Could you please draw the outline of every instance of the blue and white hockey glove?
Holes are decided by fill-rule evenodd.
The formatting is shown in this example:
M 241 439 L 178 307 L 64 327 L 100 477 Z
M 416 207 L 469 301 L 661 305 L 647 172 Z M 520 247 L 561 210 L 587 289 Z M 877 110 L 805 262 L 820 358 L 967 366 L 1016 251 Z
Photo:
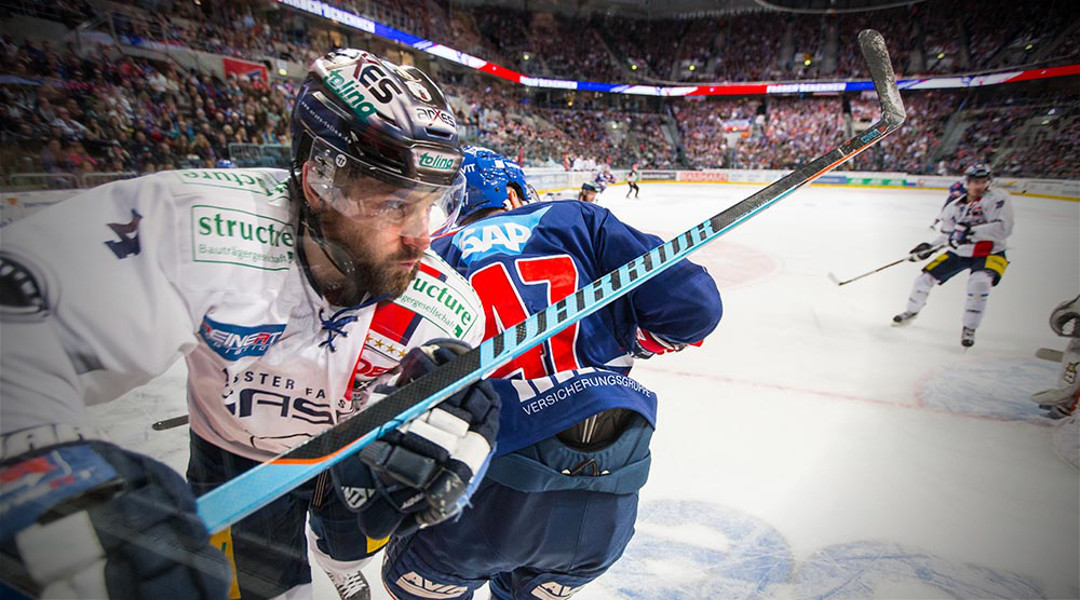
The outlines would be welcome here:
M 344 460 L 330 470 L 341 499 L 358 514 L 361 528 L 368 537 L 379 539 L 391 534 L 403 535 L 418 528 L 433 525 L 459 513 L 486 470 L 498 431 L 500 401 L 490 383 L 480 380 L 361 450 L 358 458 Z M 409 352 L 399 366 L 401 373 L 395 385 L 401 386 L 433 370 L 469 350 L 467 345 L 457 340 L 434 340 Z M 393 390 L 382 386 L 376 392 L 387 393 Z
M 972 242 L 969 240 L 970 228 L 968 225 L 958 224 L 952 232 L 950 233 L 948 243 L 954 249 Z
M 77 436 L 57 436 L 56 431 L 74 431 L 72 427 L 46 426 L 3 436 L 5 454 L 17 454 L 0 465 L 0 510 L 4 523 L 0 538 L 5 568 L 0 575 L 0 597 L 13 589 L 29 597 L 115 599 L 226 599 L 231 581 L 231 571 L 221 551 L 211 546 L 208 532 L 196 514 L 195 499 L 184 478 L 164 464 L 106 442 L 82 440 Z M 56 444 L 58 438 L 72 441 Z

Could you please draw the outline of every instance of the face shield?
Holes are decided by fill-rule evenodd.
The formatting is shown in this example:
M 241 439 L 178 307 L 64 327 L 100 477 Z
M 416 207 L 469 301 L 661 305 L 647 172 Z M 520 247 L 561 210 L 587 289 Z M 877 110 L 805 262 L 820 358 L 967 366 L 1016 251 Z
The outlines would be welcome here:
M 424 183 L 377 168 L 332 146 L 320 138 L 315 138 L 312 145 L 308 181 L 315 193 L 335 210 L 349 219 L 378 228 L 388 227 L 399 228 L 401 236 L 414 237 L 435 236 L 451 226 L 456 220 L 464 199 L 466 186 L 464 176 L 459 172 L 451 185 L 447 186 Z
M 539 202 L 540 198 L 538 193 L 532 184 L 526 183 L 526 198 L 524 199 L 525 203 L 530 203 Z

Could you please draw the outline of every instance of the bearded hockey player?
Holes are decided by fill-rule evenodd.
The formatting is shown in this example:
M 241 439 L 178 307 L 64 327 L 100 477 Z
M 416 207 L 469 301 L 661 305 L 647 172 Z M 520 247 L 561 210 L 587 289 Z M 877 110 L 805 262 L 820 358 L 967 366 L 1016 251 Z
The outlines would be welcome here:
M 451 516 L 491 449 L 498 426 L 498 400 L 483 382 L 455 395 L 376 443 L 380 452 L 345 459 L 332 472 L 289 492 L 216 536 L 213 545 L 194 511 L 193 494 L 175 472 L 146 456 L 113 445 L 85 426 L 85 406 L 110 400 L 162 373 L 181 356 L 187 361 L 191 442 L 187 478 L 199 494 L 324 431 L 369 404 L 369 382 L 403 363 L 401 378 L 414 378 L 483 338 L 484 313 L 471 287 L 429 249 L 432 234 L 455 219 L 465 189 L 455 121 L 441 92 L 422 71 L 398 66 L 362 50 L 339 50 L 316 60 L 294 104 L 291 169 L 235 169 L 168 172 L 98 187 L 4 229 L 0 270 L 2 321 L 3 546 L 5 584 L 28 596 L 102 598 L 227 598 L 310 597 L 309 542 L 344 599 L 370 597 L 359 568 L 392 532 L 427 526 Z M 227 564 L 216 547 L 226 548 L 236 568 L 231 592 Z M 309 516 L 313 539 L 304 539 Z

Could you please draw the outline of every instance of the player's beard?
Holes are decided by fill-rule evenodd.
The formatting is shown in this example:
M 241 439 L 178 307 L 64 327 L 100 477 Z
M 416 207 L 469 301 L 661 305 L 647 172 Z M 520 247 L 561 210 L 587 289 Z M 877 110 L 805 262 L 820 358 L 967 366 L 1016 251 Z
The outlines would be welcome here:
M 374 296 L 387 296 L 395 298 L 402 295 L 419 270 L 419 260 L 424 253 L 420 249 L 404 248 L 399 252 L 381 262 L 371 261 L 358 262 L 354 276 L 360 288 L 366 290 Z M 414 260 L 418 261 L 409 269 L 402 268 L 400 262 Z
M 326 237 L 322 243 L 340 276 L 324 285 L 323 292 L 332 303 L 341 306 L 350 306 L 360 303 L 365 295 L 396 298 L 405 291 L 419 269 L 419 260 L 423 255 L 423 249 L 403 245 L 392 255 L 380 258 L 373 245 L 370 229 L 351 226 L 340 226 L 348 223 L 348 219 L 336 213 L 333 217 L 323 219 L 323 232 Z M 410 269 L 402 266 L 403 261 L 417 261 Z

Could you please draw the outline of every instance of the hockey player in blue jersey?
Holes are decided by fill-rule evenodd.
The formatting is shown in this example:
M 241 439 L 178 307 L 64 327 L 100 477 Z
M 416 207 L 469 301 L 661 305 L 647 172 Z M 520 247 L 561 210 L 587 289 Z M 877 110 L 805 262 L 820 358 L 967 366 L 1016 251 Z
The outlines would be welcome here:
M 638 288 L 495 371 L 490 379 L 503 405 L 495 458 L 462 517 L 391 541 L 383 571 L 385 586 L 397 600 L 434 598 L 470 599 L 477 588 L 489 582 L 492 599 L 565 598 L 605 572 L 621 555 L 634 531 L 639 490 L 647 479 L 650 462 L 649 443 L 656 419 L 657 395 L 627 376 L 635 358 L 645 358 L 697 344 L 714 330 L 722 314 L 716 283 L 703 268 L 684 260 Z M 464 165 L 469 187 L 458 230 L 433 242 L 433 248 L 468 278 L 484 304 L 490 337 L 660 244 L 661 240 L 624 224 L 604 208 L 586 202 L 518 203 L 528 188 L 521 170 L 487 149 L 466 148 Z
M 943 211 L 953 202 L 966 197 L 967 193 L 964 180 L 959 180 L 961 181 L 954 182 L 949 188 L 947 197 L 941 210 Z M 929 229 L 936 229 L 941 221 L 939 212 L 939 216 L 935 218 Z

